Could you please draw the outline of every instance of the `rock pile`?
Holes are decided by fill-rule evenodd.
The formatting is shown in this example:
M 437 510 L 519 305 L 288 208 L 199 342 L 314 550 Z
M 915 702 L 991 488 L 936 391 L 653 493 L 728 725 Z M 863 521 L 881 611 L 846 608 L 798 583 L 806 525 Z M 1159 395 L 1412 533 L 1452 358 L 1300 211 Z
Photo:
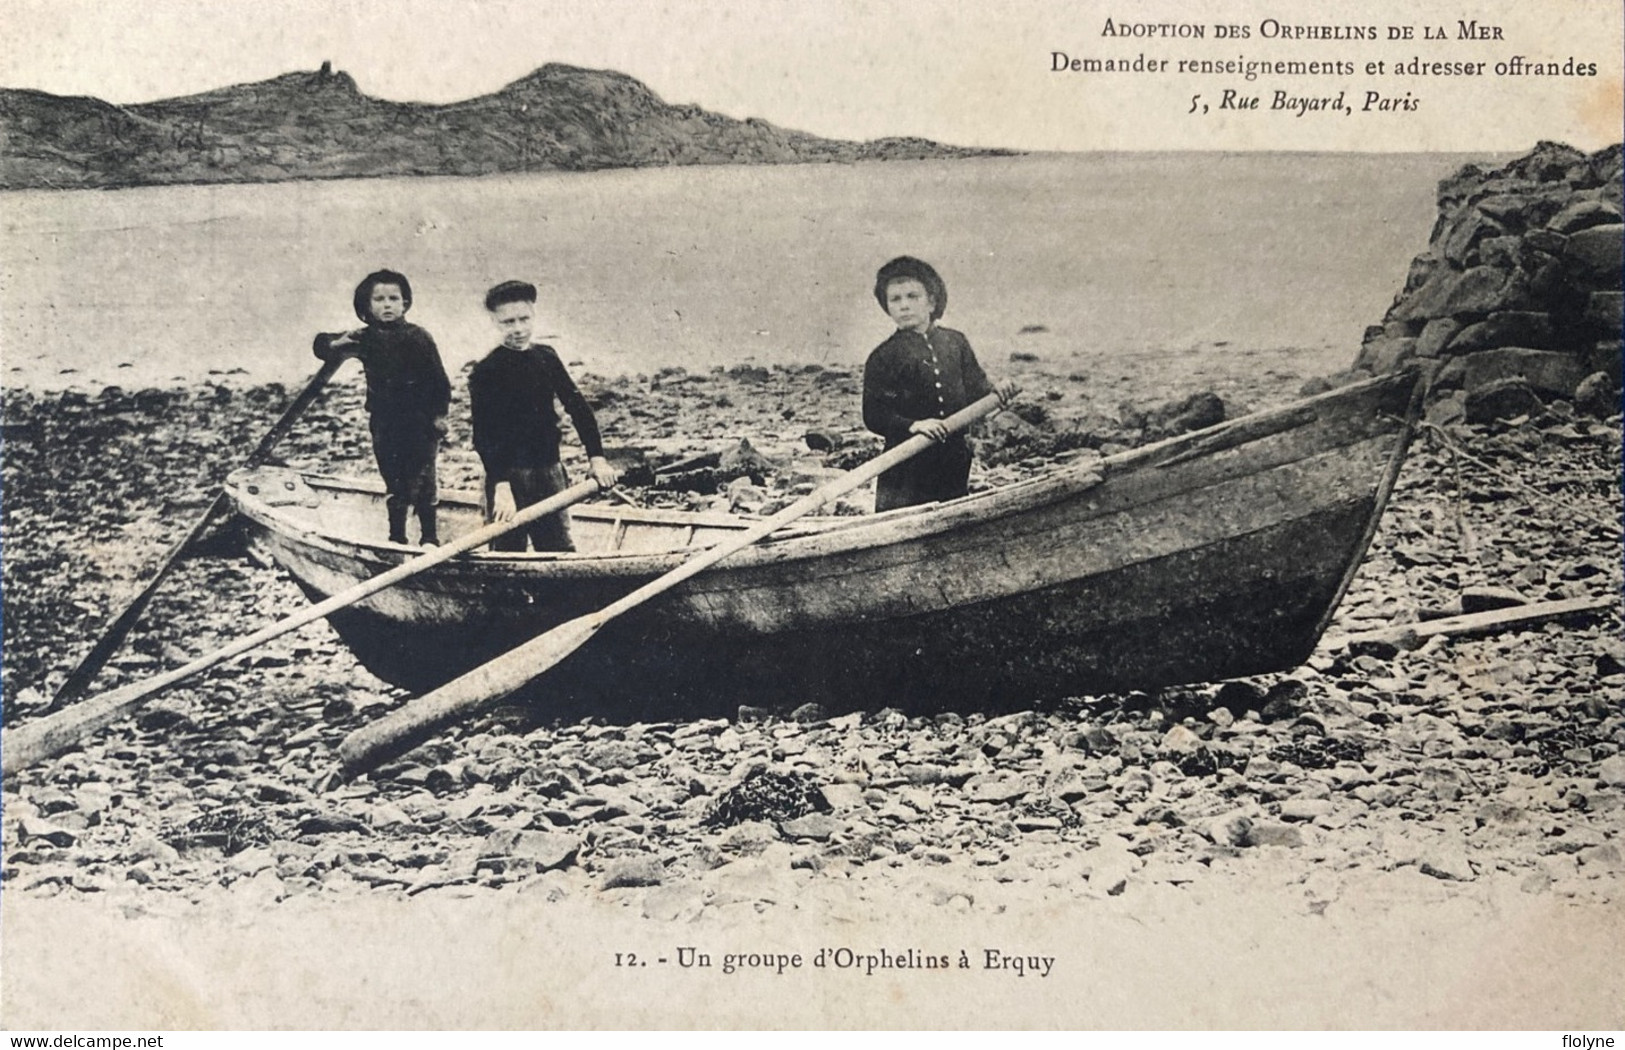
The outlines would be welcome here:
M 1562 399 L 1593 415 L 1605 417 L 1618 410 L 1621 370 L 1622 289 L 1622 150 L 1618 144 L 1588 156 L 1566 145 L 1542 142 L 1529 154 L 1491 171 L 1469 163 L 1438 187 L 1439 216 L 1426 251 L 1414 259 L 1404 285 L 1381 324 L 1368 328 L 1353 371 L 1379 375 L 1420 361 L 1436 367 L 1429 420 L 1482 422 L 1537 413 L 1543 404 Z

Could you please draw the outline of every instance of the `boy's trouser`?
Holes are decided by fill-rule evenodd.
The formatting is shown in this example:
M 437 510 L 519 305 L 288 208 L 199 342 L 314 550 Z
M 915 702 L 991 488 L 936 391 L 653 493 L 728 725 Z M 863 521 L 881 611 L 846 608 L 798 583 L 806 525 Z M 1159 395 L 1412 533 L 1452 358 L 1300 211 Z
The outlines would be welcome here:
M 568 552 L 575 550 L 564 511 L 546 516 L 527 526 L 512 531 L 492 541 L 490 549 L 508 552 L 524 552 L 528 538 L 534 550 Z M 510 469 L 504 479 L 509 484 L 517 509 L 523 509 L 568 488 L 568 479 L 561 463 L 545 467 Z M 486 521 L 492 521 L 491 510 L 496 483 L 488 476 L 485 483 Z
M 424 542 L 437 542 L 435 510 L 437 499 L 436 464 L 440 435 L 429 420 L 394 421 L 374 416 L 370 423 L 375 457 L 386 488 L 391 541 L 405 543 L 405 521 L 409 510 L 415 511 L 420 523 Z
M 963 435 L 955 434 L 943 442 L 930 446 L 911 459 L 881 474 L 877 482 L 876 513 L 899 508 L 954 499 L 967 494 L 972 453 Z

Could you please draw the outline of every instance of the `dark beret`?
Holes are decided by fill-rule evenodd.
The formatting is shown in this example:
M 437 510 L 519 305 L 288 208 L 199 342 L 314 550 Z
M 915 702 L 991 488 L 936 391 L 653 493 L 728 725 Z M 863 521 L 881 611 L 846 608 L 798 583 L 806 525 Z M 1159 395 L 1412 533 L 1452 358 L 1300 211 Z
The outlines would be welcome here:
M 535 303 L 537 299 L 537 289 L 532 283 L 515 280 L 509 280 L 492 287 L 485 296 L 484 305 L 488 311 L 494 310 L 499 306 L 510 303 L 519 302 Z

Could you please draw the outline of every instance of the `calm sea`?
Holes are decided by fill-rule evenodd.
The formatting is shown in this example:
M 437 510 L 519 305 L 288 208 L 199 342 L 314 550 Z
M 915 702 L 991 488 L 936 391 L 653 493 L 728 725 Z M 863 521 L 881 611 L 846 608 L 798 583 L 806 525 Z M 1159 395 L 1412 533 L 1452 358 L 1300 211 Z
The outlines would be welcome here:
M 432 331 L 453 371 L 495 345 L 480 302 L 484 288 L 504 278 L 527 278 L 541 286 L 540 331 L 581 369 L 607 375 L 743 362 L 857 365 L 890 328 L 871 296 L 872 273 L 888 257 L 909 252 L 934 262 L 950 286 L 948 324 L 966 331 L 986 362 L 1026 349 L 1055 364 L 1295 348 L 1311 373 L 1346 366 L 1366 325 L 1380 319 L 1433 225 L 1435 184 L 1470 158 L 1459 155 L 1171 154 L 1068 155 L 834 166 L 680 168 L 476 178 L 398 179 L 0 194 L 0 377 L 7 386 L 146 386 L 243 369 L 250 378 L 295 381 L 312 372 L 311 333 L 352 326 L 350 289 L 365 272 L 385 266 L 407 273 L 417 295 L 411 318 Z

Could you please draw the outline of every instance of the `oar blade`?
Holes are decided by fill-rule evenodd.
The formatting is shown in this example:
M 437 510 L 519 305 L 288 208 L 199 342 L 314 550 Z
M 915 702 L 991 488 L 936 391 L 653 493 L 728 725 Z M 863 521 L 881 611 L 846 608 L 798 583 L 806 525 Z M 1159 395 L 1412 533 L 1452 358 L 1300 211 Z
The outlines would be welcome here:
M 15 727 L 4 730 L 0 737 L 0 774 L 9 781 L 22 771 L 70 749 L 86 736 L 110 725 L 148 696 L 167 685 L 168 681 L 158 681 L 156 685 L 149 682 L 133 683 Z
M 344 779 L 354 777 L 412 749 L 442 728 L 478 708 L 510 694 L 550 670 L 587 643 L 606 621 L 596 612 L 561 624 L 408 704 L 389 715 L 348 735 L 338 749 Z

